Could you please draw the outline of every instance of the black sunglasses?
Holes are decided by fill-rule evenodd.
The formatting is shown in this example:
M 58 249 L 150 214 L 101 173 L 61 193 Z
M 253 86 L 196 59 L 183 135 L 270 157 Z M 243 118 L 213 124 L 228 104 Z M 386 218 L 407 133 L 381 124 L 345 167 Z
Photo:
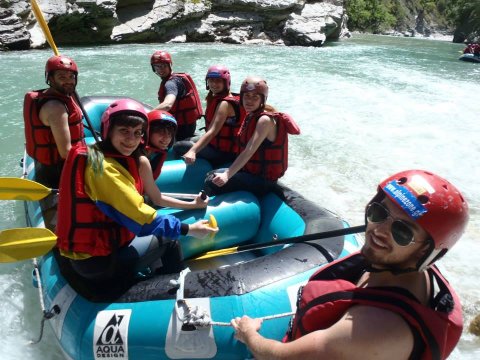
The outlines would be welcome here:
M 390 217 L 391 217 L 393 221 L 391 225 L 391 231 L 393 238 L 398 245 L 403 246 L 407 246 L 415 242 L 413 230 L 411 228 L 408 224 L 401 220 L 396 219 L 392 217 L 388 209 L 380 203 L 374 202 L 369 204 L 366 211 L 366 217 L 368 222 L 373 223 L 381 223 L 385 221 Z

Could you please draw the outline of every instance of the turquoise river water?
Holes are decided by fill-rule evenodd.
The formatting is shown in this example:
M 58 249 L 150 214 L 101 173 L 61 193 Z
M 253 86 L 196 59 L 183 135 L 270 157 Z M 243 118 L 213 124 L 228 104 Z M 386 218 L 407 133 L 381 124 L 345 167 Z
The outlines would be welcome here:
M 468 325 L 480 311 L 480 292 L 477 275 L 480 271 L 480 243 L 477 238 L 480 231 L 480 168 L 480 121 L 480 64 L 464 63 L 457 60 L 462 45 L 441 41 L 359 35 L 351 39 L 331 44 L 321 48 L 222 45 L 218 44 L 141 44 L 71 48 L 60 48 L 61 53 L 72 56 L 80 67 L 78 90 L 79 95 L 123 95 L 133 97 L 150 104 L 155 104 L 159 80 L 151 71 L 149 59 L 154 50 L 167 49 L 173 54 L 174 70 L 191 73 L 202 95 L 206 95 L 204 77 L 208 66 L 217 63 L 227 64 L 232 74 L 232 88 L 237 91 L 242 80 L 249 74 L 257 74 L 266 78 L 270 87 L 269 102 L 280 110 L 291 114 L 299 123 L 303 134 L 290 140 L 290 166 L 284 178 L 285 183 L 319 204 L 337 213 L 354 225 L 362 224 L 364 207 L 374 193 L 378 182 L 392 173 L 409 168 L 427 169 L 442 175 L 460 188 L 470 203 L 471 219 L 466 233 L 457 245 L 441 262 L 442 269 L 462 299 L 466 326 L 460 342 L 450 359 L 480 359 L 480 339 L 467 331 Z M 12 264 L 0 264 L 0 356 L 3 360 L 24 359 L 63 359 L 51 329 L 46 324 L 44 337 L 40 345 L 27 345 L 39 335 L 41 314 L 37 291 L 31 284 L 31 260 Z M 23 96 L 26 90 L 44 88 L 43 68 L 52 50 L 0 53 L 0 176 L 20 176 L 24 141 L 22 111 Z M 22 202 L 0 201 L 0 230 L 25 226 Z

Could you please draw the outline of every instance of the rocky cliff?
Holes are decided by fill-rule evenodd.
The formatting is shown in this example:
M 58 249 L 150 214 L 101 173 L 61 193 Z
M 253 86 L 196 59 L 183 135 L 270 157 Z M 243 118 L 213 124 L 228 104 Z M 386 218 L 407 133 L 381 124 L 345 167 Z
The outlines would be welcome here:
M 263 43 L 283 45 L 319 46 L 328 40 L 335 40 L 349 35 L 346 25 L 347 18 L 342 0 L 309 1 L 305 0 L 115 0 L 37 0 L 57 45 L 92 44 L 105 44 L 117 42 L 219 42 L 239 44 L 244 43 Z M 0 0 L 0 47 L 4 49 L 27 49 L 45 46 L 45 38 L 31 10 L 30 1 L 18 0 Z

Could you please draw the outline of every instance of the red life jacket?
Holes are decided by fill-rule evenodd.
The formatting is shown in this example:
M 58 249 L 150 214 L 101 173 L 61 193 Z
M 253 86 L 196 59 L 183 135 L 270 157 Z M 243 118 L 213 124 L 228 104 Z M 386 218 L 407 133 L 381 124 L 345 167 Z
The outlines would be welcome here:
M 77 145 L 70 150 L 64 165 L 60 183 L 58 210 L 58 221 L 56 231 L 57 237 L 57 248 L 66 251 L 85 253 L 95 256 L 107 256 L 119 248 L 126 245 L 136 236 L 126 228 L 104 214 L 87 195 L 85 189 L 85 172 L 87 161 L 87 147 L 83 145 Z M 135 160 L 130 157 L 106 154 L 105 157 L 116 157 L 125 159 L 128 165 L 128 170 L 135 180 L 135 185 L 140 194 L 143 190 L 143 186 Z
M 168 154 L 168 150 L 157 150 L 159 149 L 151 150 L 154 148 L 148 148 L 150 149 L 148 150 L 152 152 L 148 157 L 149 161 L 152 168 L 153 178 L 156 179 L 160 176 L 163 165 L 166 159 Z
M 164 101 L 166 95 L 165 88 L 165 83 L 173 77 L 180 77 L 183 81 L 186 91 L 185 95 L 181 98 L 177 98 L 171 109 L 169 111 L 175 118 L 178 125 L 194 124 L 202 115 L 203 111 L 198 91 L 193 80 L 189 74 L 183 73 L 172 73 L 168 79 L 162 80 L 158 93 L 158 99 L 160 103 Z
M 209 129 L 212 123 L 216 109 L 221 101 L 226 101 L 233 106 L 235 113 L 235 119 L 231 118 L 226 119 L 222 127 L 215 137 L 209 143 L 212 147 L 220 151 L 237 154 L 238 150 L 238 142 L 236 136 L 246 114 L 244 108 L 240 104 L 240 97 L 238 93 L 226 96 L 214 96 L 207 104 L 205 115 L 205 122 L 207 130 Z
M 173 135 L 170 143 L 166 149 L 160 149 L 156 147 L 152 146 L 148 144 L 144 147 L 147 152 L 147 157 L 150 163 L 152 170 L 153 178 L 156 179 L 159 177 L 164 163 L 168 155 L 168 151 L 173 145 L 175 141 L 175 135 Z M 149 120 L 149 129 L 154 125 L 159 125 L 166 120 L 156 119 L 154 120 Z
M 24 100 L 24 116 L 25 130 L 26 148 L 27 154 L 37 161 L 45 165 L 53 165 L 63 161 L 58 151 L 57 146 L 50 127 L 43 124 L 39 117 L 39 113 L 42 105 L 48 101 L 53 99 L 58 100 L 65 104 L 68 115 L 68 123 L 71 139 L 71 144 L 74 145 L 83 141 L 84 135 L 84 131 L 82 119 L 83 117 L 81 109 L 71 96 L 67 96 L 59 94 L 51 94 L 42 90 L 37 90 L 26 93 Z
M 365 262 L 362 255 L 356 253 L 344 259 L 334 262 L 315 273 L 304 287 L 300 288 L 296 314 L 283 341 L 291 341 L 311 332 L 328 328 L 337 322 L 351 306 L 364 305 L 377 307 L 389 310 L 402 316 L 412 328 L 416 329 L 425 347 L 421 359 L 446 359 L 458 342 L 462 332 L 463 322 L 459 298 L 437 268 L 433 266 L 428 270 L 438 284 L 439 292 L 435 296 L 431 307 L 423 305 L 400 289 L 388 287 L 376 287 L 358 288 L 354 283 L 358 277 L 365 269 Z
M 300 135 L 300 129 L 291 116 L 285 113 L 274 112 L 276 113 L 263 112 L 247 116 L 244 120 L 238 133 L 239 141 L 239 153 L 244 151 L 249 141 L 253 136 L 258 120 L 261 116 L 266 115 L 275 120 L 277 125 L 277 135 L 274 142 L 269 142 L 266 138 L 242 169 L 245 171 L 263 177 L 268 180 L 274 181 L 283 176 L 288 166 L 288 134 Z

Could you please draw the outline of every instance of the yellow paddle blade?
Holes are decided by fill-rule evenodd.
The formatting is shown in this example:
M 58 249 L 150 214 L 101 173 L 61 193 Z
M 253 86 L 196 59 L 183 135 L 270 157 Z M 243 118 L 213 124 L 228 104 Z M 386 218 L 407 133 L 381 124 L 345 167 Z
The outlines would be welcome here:
M 216 250 L 210 251 L 201 256 L 198 257 L 193 260 L 201 260 L 219 256 L 221 256 L 236 253 L 239 247 L 237 246 L 238 247 L 234 247 Z
M 37 201 L 44 198 L 51 193 L 52 190 L 48 188 L 41 184 L 31 180 L 21 178 L 11 177 L 0 177 L 0 200 L 16 200 L 33 201 Z
M 209 226 L 214 229 L 218 227 L 217 221 L 214 215 L 212 214 L 210 214 L 209 217 Z M 210 236 L 211 240 L 212 239 L 215 237 L 216 233 L 212 233 Z
M 0 231 L 0 262 L 14 262 L 28 259 L 43 255 L 49 251 L 56 244 L 56 235 L 46 228 L 18 228 Z

